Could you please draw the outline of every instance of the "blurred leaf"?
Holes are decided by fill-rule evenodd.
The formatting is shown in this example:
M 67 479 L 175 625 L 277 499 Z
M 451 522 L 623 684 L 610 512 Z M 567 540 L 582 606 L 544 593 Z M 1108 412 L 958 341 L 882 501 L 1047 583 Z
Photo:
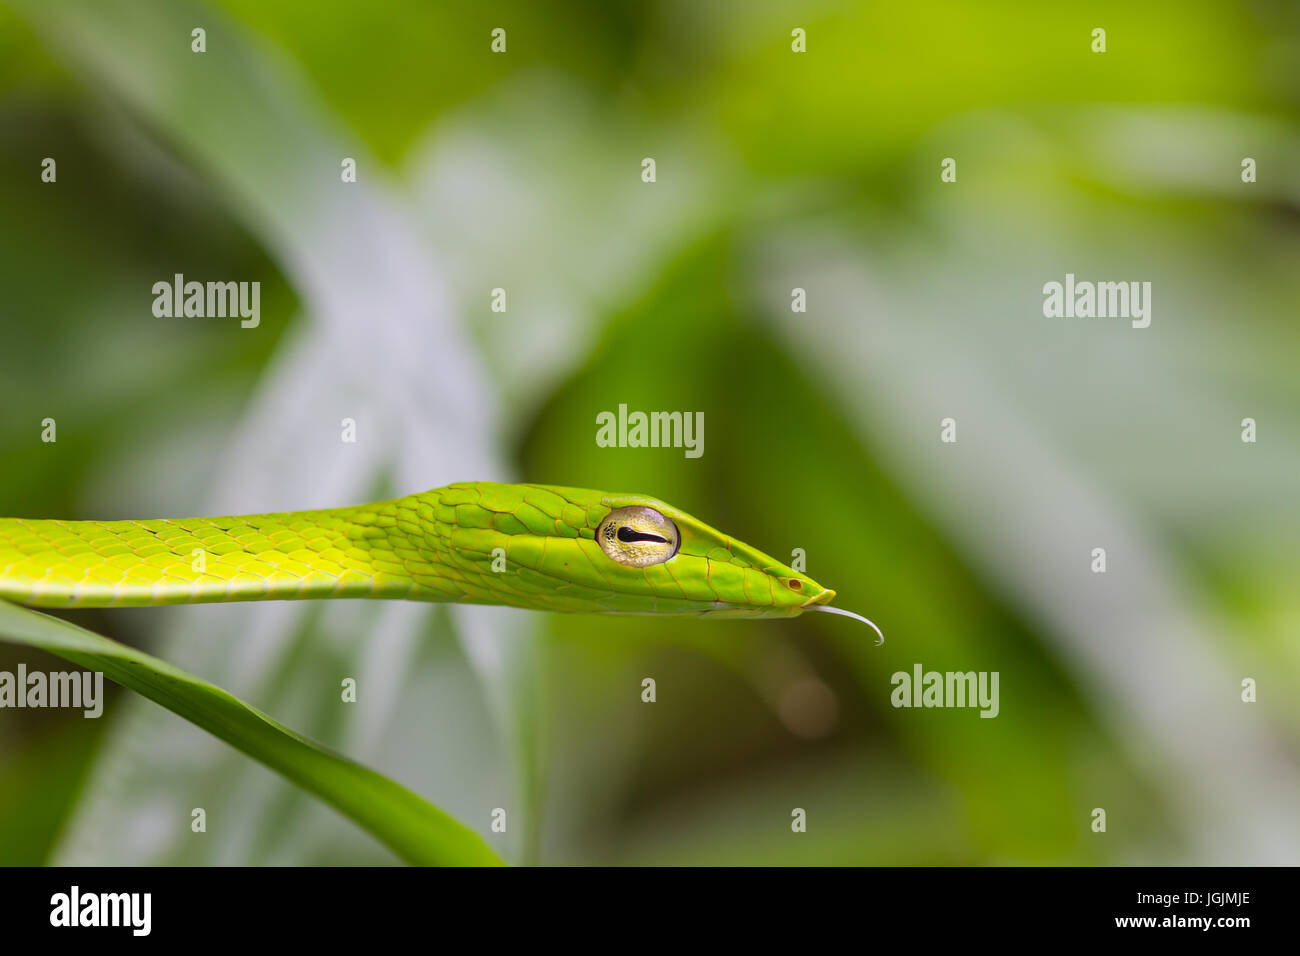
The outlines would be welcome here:
M 91 670 L 98 671 L 213 734 L 326 801 L 375 836 L 410 863 L 428 865 L 487 865 L 501 862 L 478 836 L 406 788 L 325 748 L 287 728 L 219 688 L 151 656 L 82 629 L 59 619 L 0 601 L 0 639 L 43 649 Z

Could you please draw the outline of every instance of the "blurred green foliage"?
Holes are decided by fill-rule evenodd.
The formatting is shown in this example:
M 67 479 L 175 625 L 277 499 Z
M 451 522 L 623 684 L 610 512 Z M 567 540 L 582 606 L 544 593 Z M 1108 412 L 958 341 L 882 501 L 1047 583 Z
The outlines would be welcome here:
M 1289 782 L 1300 750 L 1297 551 L 1296 231 L 1299 85 L 1300 9 L 1286 2 L 1101 3 L 1082 9 L 1021 2 L 815 5 L 796 14 L 781 3 L 394 3 L 362 5 L 226 0 L 178 7 L 196 23 L 220 23 L 319 101 L 325 123 L 375 160 L 440 250 L 466 249 L 475 278 L 514 268 L 509 314 L 490 314 L 480 285 L 447 279 L 507 409 L 505 457 L 526 480 L 652 493 L 780 557 L 804 547 L 811 574 L 886 629 L 883 649 L 838 617 L 755 623 L 548 617 L 538 671 L 543 862 L 1009 864 L 1204 862 L 1205 835 L 1190 831 L 1178 807 L 1192 785 L 1217 793 L 1228 746 L 1209 739 L 1203 771 L 1167 773 L 1178 731 L 1136 720 L 1044 613 L 1000 581 L 935 502 L 937 478 L 880 452 L 902 415 L 860 381 L 848 389 L 807 354 L 844 355 L 891 323 L 923 336 L 907 368 L 921 396 L 945 383 L 925 365 L 936 354 L 968 358 L 1030 423 L 1022 442 L 1057 453 L 1101 499 L 1156 543 L 1159 559 L 1185 583 L 1178 607 L 1220 642 L 1223 699 L 1235 699 L 1241 675 L 1273 678 L 1252 725 L 1278 745 L 1262 750 Z M 31 516 L 128 517 L 139 507 L 197 509 L 257 388 L 281 372 L 274 360 L 314 317 L 288 263 L 177 131 L 160 127 L 90 63 L 75 4 L 56 16 L 25 0 L 0 17 L 0 513 Z M 0 714 L 0 818 L 0 863 L 33 863 L 51 854 L 103 732 L 77 713 Z M 1030 331 L 1042 281 L 1084 267 L 1116 277 L 1160 275 L 1162 312 L 1146 340 L 1073 326 Z M 883 301 L 790 330 L 787 299 L 764 286 L 798 270 L 763 266 L 767 241 L 794 235 L 876 273 Z M 582 196 L 535 227 L 497 230 L 475 246 L 420 184 L 451 162 L 438 148 L 468 142 L 479 167 L 510 169 L 521 194 L 463 194 L 522 224 L 530 196 Z M 258 335 L 151 318 L 143 289 L 175 272 L 261 278 L 263 323 Z M 889 676 L 918 662 L 928 669 L 1001 671 L 1001 715 L 892 709 Z M 595 415 L 619 407 L 704 411 L 706 455 L 594 446 Z M 637 268 L 591 266 L 604 242 L 573 248 L 573 228 L 610 217 Z M 642 155 L 657 155 L 663 207 L 695 209 L 660 228 L 633 199 Z M 83 626 L 132 644 L 158 639 L 145 613 L 80 614 Z M 1270 445 L 1241 465 L 1235 423 L 1258 407 Z M 566 343 L 558 361 L 511 354 L 511 342 L 553 333 Z M 1260 153 L 1259 189 L 1241 192 L 1237 164 L 1245 148 Z M 938 194 L 938 160 L 963 147 L 955 192 Z M 120 0 L 96 10 L 132 34 L 141 11 Z M 583 159 L 625 153 L 626 170 L 595 175 Z M 307 735 L 334 740 L 338 712 L 323 707 Z M 39 182 L 40 157 L 59 156 L 58 188 Z M 1116 642 L 1141 649 L 1148 636 L 1139 617 Z M 809 810 L 809 833 L 791 838 L 790 808 Z M 1113 821 L 1104 840 L 1087 829 L 1096 806 Z M 661 691 L 651 708 L 634 691 L 653 673 Z M 508 27 L 509 54 L 491 54 L 488 32 Z M 791 27 L 808 29 L 809 53 L 789 53 Z M 550 279 L 564 308 L 528 308 L 545 291 Z M 1088 52 L 1092 27 L 1108 28 L 1107 54 Z M 531 366 L 537 388 L 519 390 L 513 363 Z M 60 422 L 57 445 L 38 441 L 45 416 Z M 1295 796 L 1285 781 L 1267 795 L 1282 805 Z M 1007 540 L 1004 563 L 1030 576 Z M 341 849 L 329 862 L 374 861 Z

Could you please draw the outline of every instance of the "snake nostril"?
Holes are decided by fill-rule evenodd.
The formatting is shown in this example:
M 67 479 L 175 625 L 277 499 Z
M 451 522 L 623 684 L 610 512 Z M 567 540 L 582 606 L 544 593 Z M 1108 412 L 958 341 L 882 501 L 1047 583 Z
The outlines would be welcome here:
M 788 581 L 788 586 L 793 590 L 799 591 L 802 590 L 802 582 L 796 579 L 792 579 Z

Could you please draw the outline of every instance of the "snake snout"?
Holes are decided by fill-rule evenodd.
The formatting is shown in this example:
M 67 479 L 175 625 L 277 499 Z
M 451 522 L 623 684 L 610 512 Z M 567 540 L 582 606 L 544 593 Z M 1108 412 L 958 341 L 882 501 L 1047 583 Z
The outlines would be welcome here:
M 823 589 L 820 593 L 811 597 L 800 606 L 804 608 L 808 608 L 817 605 L 829 604 L 832 599 L 836 596 L 836 592 L 831 589 Z

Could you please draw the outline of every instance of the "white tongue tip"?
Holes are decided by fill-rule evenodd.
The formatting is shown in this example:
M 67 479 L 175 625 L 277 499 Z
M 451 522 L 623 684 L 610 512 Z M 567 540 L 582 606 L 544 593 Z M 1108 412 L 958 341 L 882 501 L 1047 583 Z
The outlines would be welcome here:
M 876 643 L 877 647 L 885 642 L 883 634 L 877 626 L 870 620 L 862 616 L 850 611 L 826 605 L 815 605 L 805 609 L 810 610 L 841 615 L 855 619 L 870 626 L 879 635 L 879 639 Z

